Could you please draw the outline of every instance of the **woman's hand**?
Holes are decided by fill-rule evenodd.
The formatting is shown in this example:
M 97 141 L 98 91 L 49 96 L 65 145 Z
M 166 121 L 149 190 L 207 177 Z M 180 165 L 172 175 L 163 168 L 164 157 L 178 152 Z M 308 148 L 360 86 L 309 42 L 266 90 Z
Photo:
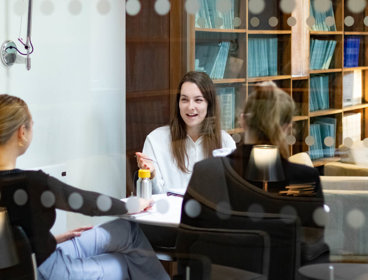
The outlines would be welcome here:
M 153 204 L 153 200 L 148 200 L 141 198 L 135 197 L 137 196 L 131 196 L 133 197 L 129 197 L 126 203 L 127 211 L 128 209 L 128 214 L 136 214 L 144 211 L 149 209 L 152 205 Z
M 149 169 L 151 174 L 151 178 L 152 180 L 155 176 L 155 169 L 154 164 L 152 159 L 151 159 L 146 155 L 142 153 L 138 152 L 134 153 L 136 154 L 138 167 L 141 169 Z
M 87 227 L 82 227 L 72 230 L 66 232 L 62 234 L 55 236 L 55 238 L 58 244 L 73 238 L 76 237 L 80 236 L 82 232 L 94 228 L 91 226 Z

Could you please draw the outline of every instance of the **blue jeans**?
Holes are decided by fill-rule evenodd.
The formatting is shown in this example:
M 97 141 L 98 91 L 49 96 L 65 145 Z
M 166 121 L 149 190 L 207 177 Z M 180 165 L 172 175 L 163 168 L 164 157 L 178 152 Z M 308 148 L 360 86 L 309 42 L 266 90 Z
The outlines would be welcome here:
M 54 280 L 63 279 L 71 279 L 75 280 L 84 279 L 88 280 L 99 279 L 113 280 L 116 279 L 137 279 L 141 280 L 150 279 L 170 279 L 154 253 L 149 243 L 137 224 L 122 219 L 118 219 L 107 223 L 97 226 L 90 230 L 83 232 L 81 236 L 59 244 L 57 248 L 38 268 L 39 275 L 44 279 L 50 279 Z

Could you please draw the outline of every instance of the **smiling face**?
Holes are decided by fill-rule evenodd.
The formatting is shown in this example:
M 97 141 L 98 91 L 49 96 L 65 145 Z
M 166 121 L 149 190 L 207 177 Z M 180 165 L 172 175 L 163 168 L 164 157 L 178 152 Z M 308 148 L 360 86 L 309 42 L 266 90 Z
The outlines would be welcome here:
M 208 104 L 207 100 L 204 98 L 202 93 L 196 84 L 190 82 L 186 82 L 182 84 L 180 94 L 179 105 L 180 115 L 186 125 L 187 134 L 191 131 L 195 131 L 199 133 L 201 123 L 202 123 L 205 118 L 207 114 L 207 110 Z

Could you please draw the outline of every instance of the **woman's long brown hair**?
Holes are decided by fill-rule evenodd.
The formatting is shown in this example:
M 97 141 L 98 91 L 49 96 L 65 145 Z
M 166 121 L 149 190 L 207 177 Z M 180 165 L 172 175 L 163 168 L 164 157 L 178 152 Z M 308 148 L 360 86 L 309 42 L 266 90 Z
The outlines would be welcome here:
M 186 125 L 180 114 L 179 103 L 182 85 L 186 82 L 190 82 L 196 84 L 208 103 L 207 114 L 201 125 L 200 134 L 203 138 L 203 143 L 204 154 L 208 157 L 212 157 L 212 151 L 215 149 L 221 148 L 222 142 L 221 138 L 220 117 L 215 88 L 213 83 L 209 76 L 203 72 L 192 71 L 185 74 L 179 84 L 176 96 L 176 100 L 173 117 L 170 123 L 171 141 L 171 149 L 175 160 L 180 170 L 184 172 L 188 172 L 186 161 L 188 157 L 186 149 L 186 140 L 187 134 L 186 129 Z

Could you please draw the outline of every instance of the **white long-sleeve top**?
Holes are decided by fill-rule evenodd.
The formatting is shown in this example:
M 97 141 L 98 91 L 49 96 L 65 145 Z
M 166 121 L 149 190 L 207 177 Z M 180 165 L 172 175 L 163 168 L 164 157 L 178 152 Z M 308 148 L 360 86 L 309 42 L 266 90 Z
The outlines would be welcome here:
M 171 152 L 171 135 L 169 126 L 164 126 L 156 129 L 149 134 L 146 138 L 142 152 L 154 161 L 155 170 L 156 172 L 155 177 L 152 181 L 153 189 L 153 194 L 163 193 L 170 189 L 179 189 L 185 192 L 191 176 L 194 164 L 197 162 L 206 158 L 202 144 L 203 137 L 199 137 L 195 143 L 188 135 L 186 139 L 186 149 L 188 156 L 188 160 L 185 164 L 190 172 L 186 173 L 180 170 Z M 222 135 L 222 148 L 229 148 L 233 150 L 236 148 L 235 142 L 229 134 L 224 131 L 221 131 Z

